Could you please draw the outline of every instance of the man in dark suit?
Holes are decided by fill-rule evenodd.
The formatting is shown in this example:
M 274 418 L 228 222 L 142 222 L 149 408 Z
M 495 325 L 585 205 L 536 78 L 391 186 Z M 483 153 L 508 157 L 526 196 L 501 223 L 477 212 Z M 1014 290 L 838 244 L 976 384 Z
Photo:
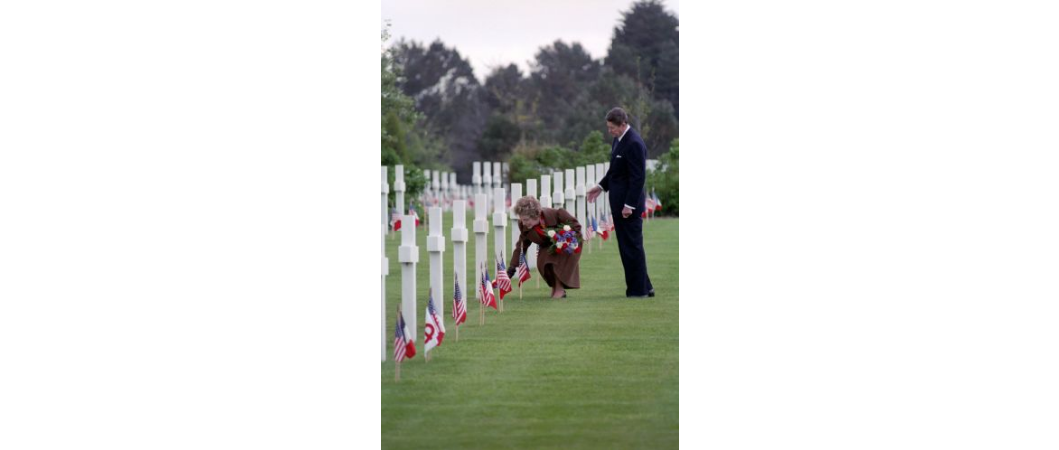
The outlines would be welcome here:
M 610 205 L 621 259 L 624 269 L 627 288 L 626 293 L 627 297 L 641 298 L 654 296 L 654 290 L 647 273 L 646 260 L 643 247 L 642 222 L 641 214 L 645 209 L 645 175 L 647 149 L 642 139 L 628 124 L 628 115 L 622 108 L 613 108 L 606 116 L 608 132 L 614 137 L 610 161 L 610 168 L 603 178 L 587 194 L 588 201 L 593 201 L 604 191 L 610 191 Z

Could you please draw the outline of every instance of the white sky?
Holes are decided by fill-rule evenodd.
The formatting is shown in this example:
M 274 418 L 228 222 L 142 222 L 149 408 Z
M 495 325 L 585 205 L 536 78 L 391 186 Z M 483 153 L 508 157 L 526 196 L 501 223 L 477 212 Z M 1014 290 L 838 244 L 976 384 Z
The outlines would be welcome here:
M 544 0 L 540 1 L 450 0 L 446 1 L 408 0 L 383 0 L 382 5 L 382 18 L 391 22 L 392 41 L 402 37 L 428 44 L 439 37 L 447 47 L 455 47 L 465 59 L 469 59 L 479 81 L 483 81 L 492 66 L 516 63 L 524 74 L 528 73 L 528 64 L 539 48 L 560 39 L 567 43 L 579 42 L 594 59 L 605 57 L 615 27 L 619 22 L 621 12 L 629 10 L 635 0 Z M 679 0 L 661 0 L 666 9 L 679 17 Z

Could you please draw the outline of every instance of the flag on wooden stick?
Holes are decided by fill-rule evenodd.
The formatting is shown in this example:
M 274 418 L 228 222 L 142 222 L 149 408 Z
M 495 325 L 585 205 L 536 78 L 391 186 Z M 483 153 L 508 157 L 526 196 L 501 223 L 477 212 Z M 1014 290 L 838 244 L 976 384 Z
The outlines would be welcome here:
M 428 295 L 428 302 L 425 315 L 426 319 L 424 327 L 425 338 L 424 343 L 424 356 L 428 356 L 431 349 L 442 344 L 445 333 L 444 321 L 438 316 L 438 312 L 434 302 L 431 289 Z

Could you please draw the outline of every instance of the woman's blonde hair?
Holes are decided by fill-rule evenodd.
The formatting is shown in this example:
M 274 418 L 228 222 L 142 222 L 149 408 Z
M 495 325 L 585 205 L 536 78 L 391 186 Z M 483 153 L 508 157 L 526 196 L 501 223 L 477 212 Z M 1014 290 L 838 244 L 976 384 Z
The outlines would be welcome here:
M 514 207 L 514 212 L 520 217 L 536 217 L 540 215 L 541 211 L 541 206 L 537 199 L 532 196 L 526 196 L 517 200 Z

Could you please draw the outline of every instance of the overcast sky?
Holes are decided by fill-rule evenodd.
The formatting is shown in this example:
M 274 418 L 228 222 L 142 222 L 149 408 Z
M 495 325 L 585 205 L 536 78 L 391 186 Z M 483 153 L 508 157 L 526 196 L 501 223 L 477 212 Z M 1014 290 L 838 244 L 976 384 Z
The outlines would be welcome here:
M 432 1 L 420 0 L 383 0 L 382 5 L 382 19 L 391 23 L 392 42 L 401 37 L 428 44 L 439 37 L 447 47 L 455 47 L 465 59 L 469 59 L 479 81 L 483 81 L 490 67 L 498 65 L 517 64 L 525 75 L 528 71 L 527 61 L 532 59 L 539 48 L 560 39 L 568 43 L 579 42 L 594 59 L 602 58 L 608 50 L 614 27 L 618 25 L 622 12 L 630 9 L 634 0 L 544 0 L 533 2 L 523 1 L 465 0 Z M 661 0 L 666 9 L 679 17 L 679 0 Z

